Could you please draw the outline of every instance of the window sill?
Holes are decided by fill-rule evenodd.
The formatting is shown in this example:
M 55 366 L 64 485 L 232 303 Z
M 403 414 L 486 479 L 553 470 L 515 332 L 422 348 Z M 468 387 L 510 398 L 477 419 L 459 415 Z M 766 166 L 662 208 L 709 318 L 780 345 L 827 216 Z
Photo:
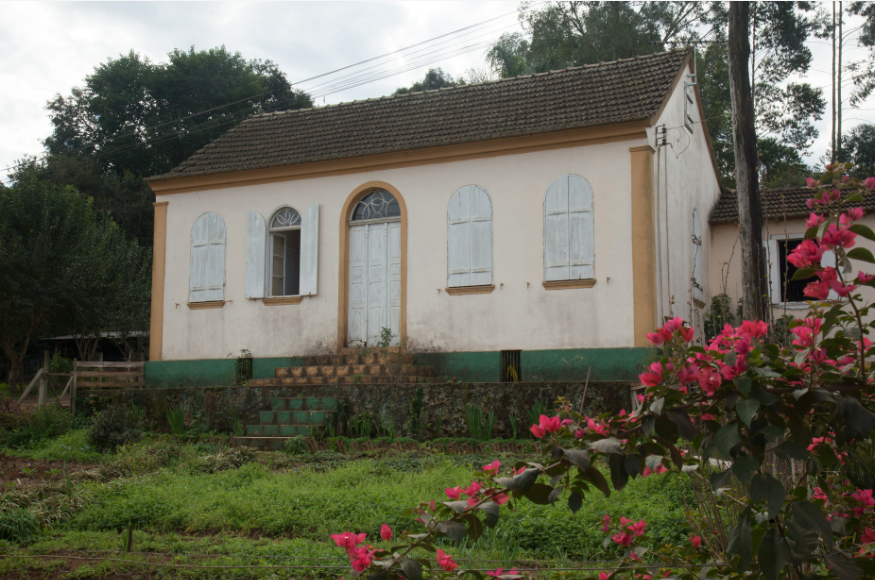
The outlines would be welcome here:
M 294 304 L 300 304 L 302 300 L 303 296 L 301 295 L 294 296 L 287 296 L 264 298 L 262 300 L 263 304 L 267 306 L 287 305 Z
M 705 302 L 702 301 L 694 298 L 693 300 L 694 304 L 697 308 L 704 309 L 706 305 Z
M 782 309 L 787 308 L 785 309 L 792 310 L 798 309 L 800 310 L 809 308 L 809 304 L 806 302 L 790 302 L 786 303 L 782 302 L 772 303 L 772 308 Z
M 543 282 L 544 288 L 548 290 L 570 289 L 579 288 L 592 288 L 596 282 L 596 279 L 590 279 L 566 280 L 547 281 Z
M 483 285 L 481 286 L 471 286 L 455 287 L 445 288 L 446 292 L 450 295 L 486 294 L 488 294 L 493 292 L 495 285 Z
M 194 303 L 190 302 L 186 305 L 192 310 L 209 309 L 219 309 L 224 307 L 225 301 L 216 301 L 196 302 Z

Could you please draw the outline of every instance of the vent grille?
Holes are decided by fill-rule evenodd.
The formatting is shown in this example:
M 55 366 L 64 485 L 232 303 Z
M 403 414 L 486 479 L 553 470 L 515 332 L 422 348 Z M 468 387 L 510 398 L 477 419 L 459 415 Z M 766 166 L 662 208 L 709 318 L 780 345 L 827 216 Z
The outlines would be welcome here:
M 500 353 L 500 370 L 501 382 L 508 382 L 510 383 L 522 381 L 521 357 L 521 350 L 502 350 Z

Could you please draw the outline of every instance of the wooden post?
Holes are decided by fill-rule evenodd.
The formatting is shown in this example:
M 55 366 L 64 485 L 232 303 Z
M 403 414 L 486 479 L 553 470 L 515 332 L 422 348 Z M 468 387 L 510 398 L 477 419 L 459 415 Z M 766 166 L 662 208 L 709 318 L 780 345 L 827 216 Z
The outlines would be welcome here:
M 50 364 L 50 353 L 46 350 L 44 353 L 44 357 L 43 374 L 38 387 L 38 409 L 41 409 L 45 403 L 47 392 L 49 378 Z
M 70 405 L 71 415 L 75 416 L 76 410 L 77 381 L 77 359 L 74 358 L 73 362 L 72 377 L 72 382 L 70 396 Z

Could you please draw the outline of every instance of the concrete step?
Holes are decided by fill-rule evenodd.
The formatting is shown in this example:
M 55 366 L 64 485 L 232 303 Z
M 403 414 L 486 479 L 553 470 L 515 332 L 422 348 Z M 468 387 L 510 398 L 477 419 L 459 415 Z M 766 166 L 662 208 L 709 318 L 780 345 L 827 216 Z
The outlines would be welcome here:
M 370 352 L 362 353 L 356 349 L 351 352 L 346 352 L 342 354 L 310 356 L 303 357 L 304 366 L 351 365 L 390 364 L 413 364 L 414 354 L 391 352 L 386 353 L 380 352 Z
M 330 415 L 334 414 L 335 410 L 310 410 L 300 411 L 278 410 L 272 411 L 259 411 L 259 420 L 262 425 L 297 424 L 300 425 L 322 425 Z
M 292 397 L 290 398 L 271 398 L 271 410 L 276 411 L 290 410 L 294 411 L 313 410 L 327 410 L 334 411 L 338 409 L 338 400 L 334 398 L 320 397 Z
M 315 425 L 281 424 L 273 424 L 271 425 L 248 425 L 246 428 L 246 435 L 252 437 L 258 437 L 271 436 L 275 437 L 312 436 Z
M 402 375 L 421 376 L 426 377 L 431 375 L 431 368 L 406 363 L 400 364 L 351 364 L 287 367 L 274 368 L 274 378 L 299 377 L 343 377 L 360 375 L 365 376 L 385 376 Z
M 443 382 L 441 378 L 405 375 L 401 376 L 360 376 L 356 375 L 341 377 L 322 377 L 318 376 L 304 377 L 290 377 L 267 379 L 252 379 L 247 384 L 254 387 L 275 386 L 298 386 L 352 384 L 404 384 L 432 382 L 437 383 Z
M 285 443 L 290 437 L 268 437 L 252 436 L 250 437 L 239 437 L 235 438 L 235 444 L 239 446 L 246 446 L 265 451 L 282 451 L 285 447 Z

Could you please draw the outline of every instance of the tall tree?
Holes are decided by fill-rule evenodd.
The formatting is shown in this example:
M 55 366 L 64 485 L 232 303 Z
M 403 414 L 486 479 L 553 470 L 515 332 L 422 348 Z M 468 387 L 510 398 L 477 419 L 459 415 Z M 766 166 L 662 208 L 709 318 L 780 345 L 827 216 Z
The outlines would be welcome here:
M 865 18 L 858 41 L 860 47 L 868 49 L 868 55 L 860 60 L 851 63 L 846 67 L 851 73 L 854 86 L 850 99 L 851 106 L 857 106 L 875 91 L 875 3 L 857 0 L 849 3 L 848 12 Z
M 729 31 L 728 42 L 729 72 L 737 190 L 741 239 L 743 301 L 744 315 L 747 320 L 766 320 L 765 285 L 766 276 L 762 238 L 763 219 L 758 187 L 755 122 L 753 101 L 748 66 L 751 61 L 751 50 L 749 38 L 750 9 L 747 2 L 732 2 L 729 9 Z
M 855 166 L 851 171 L 852 176 L 863 179 L 875 175 L 875 124 L 862 124 L 855 127 L 843 140 L 842 161 L 851 161 Z

